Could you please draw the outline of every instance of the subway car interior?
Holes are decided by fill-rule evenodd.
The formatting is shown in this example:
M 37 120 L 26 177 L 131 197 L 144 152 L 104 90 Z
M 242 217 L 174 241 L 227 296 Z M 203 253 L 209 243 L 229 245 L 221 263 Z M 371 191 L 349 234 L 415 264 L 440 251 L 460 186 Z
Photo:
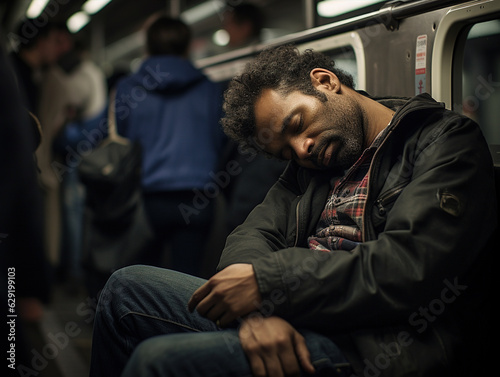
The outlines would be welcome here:
M 495 167 L 497 196 L 500 200 L 500 0 L 260 0 L 246 1 L 260 9 L 262 25 L 260 36 L 248 44 L 232 46 L 225 25 L 226 11 L 241 4 L 243 0 L 41 0 L 0 0 L 1 35 L 3 60 L 16 53 L 29 38 L 50 22 L 65 26 L 73 43 L 84 46 L 86 55 L 105 77 L 105 102 L 119 80 L 138 70 L 145 57 L 145 30 L 158 15 L 178 17 L 191 28 L 190 61 L 211 80 L 225 89 L 232 78 L 242 72 L 246 64 L 266 48 L 292 44 L 302 51 L 309 49 L 325 53 L 335 61 L 338 67 L 354 75 L 355 90 L 364 91 L 375 97 L 412 97 L 426 92 L 450 109 L 469 117 L 478 123 L 488 143 Z M 17 297 L 12 313 L 18 313 L 16 339 L 22 337 L 26 346 L 24 357 L 18 351 L 16 369 L 6 368 L 11 375 L 49 377 L 77 377 L 89 375 L 93 323 L 99 292 L 107 276 L 94 280 L 88 266 L 88 254 L 67 234 L 74 234 L 74 226 L 83 228 L 83 220 L 72 223 L 73 216 L 62 210 L 72 194 L 64 196 L 61 187 L 57 192 L 60 213 L 54 218 L 44 210 L 41 215 L 42 228 L 37 238 L 25 233 L 21 238 L 42 240 L 44 246 L 40 247 L 48 272 L 40 283 L 35 276 L 21 276 L 21 268 L 10 270 L 8 266 L 1 266 L 18 285 L 48 286 L 49 293 L 45 299 Z M 211 173 L 215 184 L 195 192 L 192 211 L 199 211 L 210 202 L 214 207 L 199 274 L 206 279 L 214 274 L 227 236 L 232 229 L 226 225 L 231 205 L 228 192 L 236 189 L 237 181 L 231 182 L 240 172 L 230 171 L 230 157 L 224 157 L 221 147 L 221 165 Z M 58 146 L 65 154 L 66 164 L 74 168 L 88 152 L 85 142 L 72 147 Z M 51 139 L 50 132 L 44 132 L 43 110 L 31 109 L 40 122 L 42 145 Z M 72 247 L 79 249 L 77 260 L 79 276 L 72 276 L 68 271 L 75 255 L 65 250 Z M 59 122 L 59 132 L 69 117 L 80 111 L 66 108 Z M 8 245 L 9 232 L 0 228 L 0 247 Z M 25 247 L 14 245 L 11 250 L 22 262 Z M 169 267 L 169 250 L 166 248 L 161 264 Z M 7 82 L 8 71 L 2 62 L 2 83 Z M 253 155 L 243 154 L 251 169 Z M 265 193 L 270 186 L 263 182 L 258 188 Z M 53 103 L 51 98 L 38 103 L 47 107 Z M 1 186 L 10 181 L 10 176 L 3 176 Z M 249 206 L 254 198 L 241 197 Z M 259 167 L 259 172 L 265 176 L 266 167 Z M 26 208 L 25 218 L 34 215 Z M 47 165 L 54 167 L 56 156 Z M 11 95 L 2 93 L 2 101 Z M 2 206 L 10 200 L 2 197 Z M 279 174 L 266 179 L 276 180 Z M 42 67 L 39 74 L 50 68 Z M 24 229 L 32 229 L 31 222 Z

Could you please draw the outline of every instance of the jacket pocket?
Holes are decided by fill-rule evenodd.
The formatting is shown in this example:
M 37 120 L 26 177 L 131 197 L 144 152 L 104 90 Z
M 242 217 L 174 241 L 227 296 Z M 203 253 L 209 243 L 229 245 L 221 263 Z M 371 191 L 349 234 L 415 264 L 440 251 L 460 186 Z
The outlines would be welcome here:
M 405 181 L 383 192 L 376 200 L 372 210 L 372 217 L 374 228 L 378 231 L 384 227 L 385 225 L 387 215 L 391 210 L 394 203 L 408 183 L 409 182 Z

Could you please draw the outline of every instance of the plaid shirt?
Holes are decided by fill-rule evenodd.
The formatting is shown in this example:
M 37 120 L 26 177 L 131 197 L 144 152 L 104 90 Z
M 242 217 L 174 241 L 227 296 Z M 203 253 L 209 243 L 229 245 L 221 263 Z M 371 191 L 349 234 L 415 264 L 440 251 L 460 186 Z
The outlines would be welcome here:
M 368 183 L 368 174 L 370 165 L 376 150 L 384 138 L 388 128 L 386 127 L 363 153 L 352 167 L 347 171 L 345 175 L 335 180 L 328 199 L 317 226 L 315 235 L 308 238 L 308 244 L 310 249 L 329 252 L 335 250 L 345 250 L 349 251 L 355 248 L 362 240 L 362 218 L 367 195 Z

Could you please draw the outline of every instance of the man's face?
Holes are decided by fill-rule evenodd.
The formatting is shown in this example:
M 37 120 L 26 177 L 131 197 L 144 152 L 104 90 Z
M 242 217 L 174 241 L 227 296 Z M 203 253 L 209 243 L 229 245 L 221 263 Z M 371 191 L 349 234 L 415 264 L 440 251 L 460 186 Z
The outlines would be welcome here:
M 50 65 L 56 62 L 57 58 L 57 32 L 53 29 L 46 37 L 40 38 L 39 46 L 39 50 L 42 57 L 41 62 L 46 65 Z
M 52 30 L 47 37 L 41 39 L 41 45 L 40 49 L 42 53 L 42 60 L 44 64 L 49 65 L 56 63 L 62 56 L 71 50 L 72 46 L 72 42 L 70 34 L 68 32 L 59 30 Z
M 288 160 L 294 160 L 303 167 L 317 169 L 326 169 L 336 167 L 346 169 L 353 165 L 364 149 L 363 114 L 360 105 L 347 95 L 334 92 L 326 87 L 318 86 L 316 89 L 326 94 L 328 101 L 322 102 L 319 98 L 296 91 L 286 95 L 272 89 L 265 89 L 255 103 L 256 135 L 257 141 L 263 150 L 281 159 Z
M 250 21 L 237 22 L 234 16 L 231 12 L 226 12 L 223 22 L 223 26 L 229 35 L 230 39 L 229 44 L 232 46 L 237 46 L 246 42 L 251 38 L 252 29 L 252 25 Z

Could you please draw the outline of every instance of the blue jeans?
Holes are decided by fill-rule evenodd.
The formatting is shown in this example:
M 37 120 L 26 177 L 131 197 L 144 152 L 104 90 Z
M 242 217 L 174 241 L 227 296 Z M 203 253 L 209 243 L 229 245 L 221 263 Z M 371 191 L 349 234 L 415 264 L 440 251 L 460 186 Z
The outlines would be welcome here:
M 205 280 L 178 272 L 150 266 L 130 266 L 117 271 L 110 277 L 100 297 L 95 317 L 90 377 L 105 377 L 120 376 L 124 377 L 159 376 L 197 377 L 224 376 L 238 377 L 253 376 L 250 367 L 240 343 L 237 328 L 227 329 L 220 329 L 211 321 L 187 310 L 187 303 L 192 294 Z M 329 338 L 311 331 L 299 331 L 305 338 L 317 376 L 352 376 L 351 369 L 338 348 Z

